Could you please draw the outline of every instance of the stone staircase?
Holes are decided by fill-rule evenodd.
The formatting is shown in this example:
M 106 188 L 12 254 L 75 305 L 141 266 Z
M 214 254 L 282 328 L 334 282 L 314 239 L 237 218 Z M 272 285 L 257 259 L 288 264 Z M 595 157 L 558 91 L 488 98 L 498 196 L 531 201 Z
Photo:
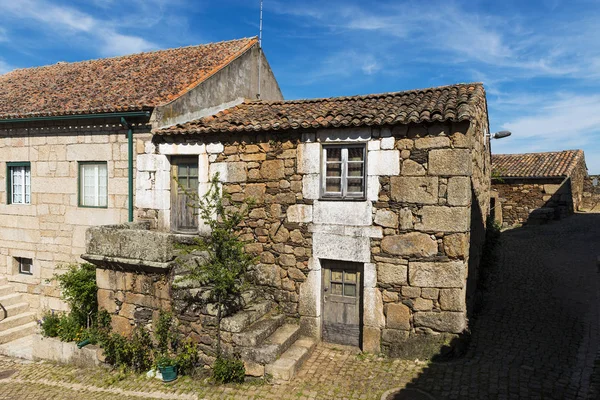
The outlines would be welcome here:
M 22 294 L 15 292 L 13 287 L 8 282 L 6 278 L 0 277 L 0 313 L 0 345 L 32 334 L 37 331 L 37 325 L 35 313 L 29 311 L 29 304 L 23 298 Z
M 287 321 L 285 316 L 276 313 L 273 309 L 273 303 L 267 299 L 251 305 L 244 310 L 222 320 L 222 330 L 231 333 L 232 342 L 244 361 L 248 375 L 257 376 L 270 375 L 275 381 L 288 381 L 292 379 L 316 346 L 316 341 L 312 338 L 301 336 L 299 325 Z

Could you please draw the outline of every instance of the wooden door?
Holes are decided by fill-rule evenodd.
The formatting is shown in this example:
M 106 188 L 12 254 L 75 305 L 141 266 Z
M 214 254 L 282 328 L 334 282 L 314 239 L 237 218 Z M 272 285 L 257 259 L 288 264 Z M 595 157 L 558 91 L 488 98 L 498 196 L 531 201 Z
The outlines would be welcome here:
M 322 260 L 322 267 L 323 278 L 322 331 L 323 341 L 334 343 L 357 346 L 361 345 L 362 298 L 361 281 L 362 264 L 338 261 Z
M 172 229 L 177 232 L 192 233 L 198 232 L 198 217 L 196 209 L 190 205 L 193 201 L 198 192 L 198 157 L 185 157 L 175 158 L 172 159 L 172 175 L 173 177 L 171 191 L 171 215 Z

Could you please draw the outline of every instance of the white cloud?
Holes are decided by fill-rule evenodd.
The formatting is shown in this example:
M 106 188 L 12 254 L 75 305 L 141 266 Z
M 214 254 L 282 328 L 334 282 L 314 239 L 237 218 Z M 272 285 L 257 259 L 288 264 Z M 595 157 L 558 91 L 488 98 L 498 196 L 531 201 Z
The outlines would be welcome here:
M 557 99 L 545 103 L 538 97 L 538 107 L 520 107 L 521 113 L 526 109 L 536 110 L 526 115 L 512 117 L 500 127 L 509 130 L 513 133 L 511 137 L 493 142 L 493 153 L 515 153 L 549 151 L 584 148 L 586 152 L 586 159 L 589 169 L 594 172 L 600 171 L 600 95 L 581 95 L 562 93 L 558 93 L 545 98 Z M 533 96 L 529 98 L 516 99 L 514 103 L 517 107 L 521 101 L 535 103 L 537 97 Z
M 15 18 L 31 20 L 42 24 L 46 29 L 50 29 L 56 34 L 69 37 L 86 38 L 95 44 L 102 56 L 110 56 L 147 51 L 158 46 L 140 37 L 129 35 L 119 32 L 118 24 L 111 21 L 101 20 L 71 7 L 53 4 L 45 0 L 22 0 L 18 1 L 8 0 L 0 0 L 0 11 L 11 15 Z
M 105 33 L 102 39 L 102 44 L 100 48 L 101 54 L 105 56 L 113 56 L 131 54 L 156 49 L 156 45 L 141 38 L 133 36 L 129 36 L 110 31 Z

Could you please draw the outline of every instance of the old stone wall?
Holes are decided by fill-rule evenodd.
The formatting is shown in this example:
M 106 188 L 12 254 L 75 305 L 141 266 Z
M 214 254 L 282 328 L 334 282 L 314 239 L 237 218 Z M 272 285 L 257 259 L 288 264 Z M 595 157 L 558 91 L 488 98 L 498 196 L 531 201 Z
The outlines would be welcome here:
M 115 332 L 128 336 L 136 325 L 148 326 L 151 330 L 153 321 L 157 320 L 160 311 L 171 311 L 171 285 L 170 270 L 166 273 L 150 272 L 145 272 L 141 270 L 132 271 L 97 268 L 96 273 L 96 278 L 98 289 L 98 302 L 99 308 L 108 311 L 112 318 L 112 327 Z
M 572 198 L 572 209 L 576 211 L 582 209 L 584 187 L 587 174 L 587 168 L 585 163 L 585 159 L 582 157 L 574 168 L 571 172 L 570 177 L 571 190 Z
M 585 178 L 584 183 L 582 197 L 582 209 L 586 210 L 590 210 L 597 209 L 600 205 L 600 175 L 590 175 Z
M 574 208 L 570 179 L 557 178 L 543 179 L 517 179 L 503 178 L 502 180 L 494 179 L 492 187 L 497 193 L 502 209 L 503 227 L 526 223 L 529 219 L 532 211 L 543 208 L 552 209 L 554 212 L 554 217 L 559 218 L 573 212 Z
M 158 228 L 169 229 L 169 204 L 163 209 L 153 208 L 157 192 L 168 199 L 169 191 L 164 184 L 158 185 L 156 175 L 169 170 L 169 156 L 181 154 L 197 154 L 201 172 L 200 192 L 205 191 L 211 176 L 219 172 L 224 190 L 231 194 L 231 201 L 236 204 L 251 196 L 256 202 L 243 226 L 241 238 L 247 242 L 246 249 L 259 257 L 260 262 L 255 271 L 256 282 L 277 301 L 280 310 L 290 317 L 299 317 L 304 334 L 320 338 L 322 260 L 338 260 L 362 263 L 364 267 L 363 292 L 363 348 L 370 351 L 386 350 L 413 334 L 434 332 L 462 332 L 467 325 L 466 296 L 471 229 L 483 230 L 483 222 L 489 211 L 489 148 L 485 140 L 486 121 L 479 124 L 459 123 L 407 125 L 384 128 L 337 129 L 268 134 L 264 133 L 231 137 L 211 136 L 180 138 L 155 138 L 154 149 L 143 156 L 153 169 L 139 179 L 139 187 L 145 187 L 143 197 L 147 203 L 138 205 L 138 213 L 148 216 L 154 209 Z M 353 201 L 327 201 L 320 197 L 322 144 L 348 142 L 366 143 L 367 151 L 366 199 Z M 477 227 L 471 223 L 476 215 Z
M 85 230 L 91 226 L 123 222 L 127 221 L 127 133 L 116 120 L 87 120 L 77 121 L 0 125 L 0 275 L 5 276 L 18 291 L 28 294 L 27 299 L 34 310 L 54 309 L 58 310 L 65 309 L 65 304 L 59 300 L 60 294 L 55 282 L 48 281 L 59 269 L 60 265 L 83 261 L 78 257 L 85 251 Z M 79 161 L 106 161 L 108 172 L 108 208 L 83 208 L 78 206 L 78 165 Z M 20 162 L 29 161 L 31 165 L 31 204 L 7 204 L 6 182 L 7 162 Z M 148 126 L 135 124 L 135 150 L 142 154 L 144 143 L 150 136 Z M 33 262 L 33 275 L 19 274 L 16 257 L 32 258 Z

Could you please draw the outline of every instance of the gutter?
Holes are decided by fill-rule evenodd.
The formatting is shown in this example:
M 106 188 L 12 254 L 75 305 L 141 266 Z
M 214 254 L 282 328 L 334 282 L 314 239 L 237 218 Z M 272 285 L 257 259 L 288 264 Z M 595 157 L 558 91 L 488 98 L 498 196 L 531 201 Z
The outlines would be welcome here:
M 111 118 L 132 117 L 150 117 L 151 113 L 150 111 L 137 111 L 133 112 L 116 112 L 110 113 L 88 114 L 80 114 L 66 115 L 50 116 L 30 117 L 6 119 L 0 119 L 0 124 L 17 123 L 29 122 L 50 121 L 85 119 Z
M 128 139 L 128 222 L 133 222 L 133 127 L 126 121 L 125 117 L 121 117 L 121 125 L 128 129 L 127 137 Z
M 106 118 L 120 118 L 121 125 L 128 129 L 127 138 L 128 136 L 128 221 L 133 223 L 133 126 L 126 121 L 125 117 L 151 117 L 151 111 L 133 111 L 131 112 L 116 112 L 110 113 L 88 114 L 63 115 L 57 116 L 50 116 L 32 117 L 8 119 L 0 119 L 0 124 L 47 121 L 78 120 Z

